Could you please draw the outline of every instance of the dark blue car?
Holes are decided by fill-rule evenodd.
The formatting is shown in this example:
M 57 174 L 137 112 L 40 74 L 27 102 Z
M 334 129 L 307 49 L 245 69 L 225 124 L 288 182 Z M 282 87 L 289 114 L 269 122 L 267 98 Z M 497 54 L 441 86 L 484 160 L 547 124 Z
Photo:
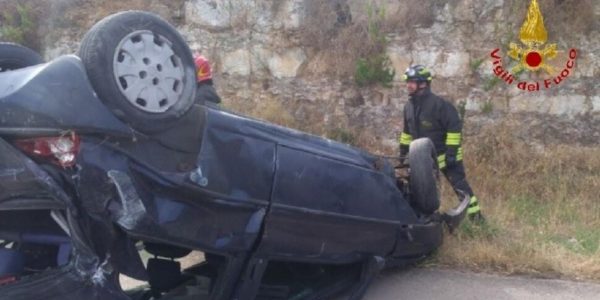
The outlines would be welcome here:
M 353 299 L 360 299 L 373 278 L 384 268 L 407 265 L 425 257 L 441 245 L 444 223 L 454 228 L 464 215 L 468 198 L 450 213 L 440 214 L 433 145 L 426 139 L 414 141 L 406 161 L 409 177 L 397 178 L 393 165 L 385 159 L 343 144 L 203 105 L 195 95 L 195 73 L 191 53 L 178 33 L 169 24 L 154 15 L 142 12 L 125 12 L 110 16 L 95 25 L 85 36 L 79 52 L 41 64 L 41 59 L 32 51 L 14 44 L 0 43 L 0 141 L 0 299 L 328 299 L 344 291 Z M 147 282 L 136 289 L 124 290 L 119 282 L 120 274 Z M 204 253 L 204 259 L 184 269 L 178 260 L 194 251 Z

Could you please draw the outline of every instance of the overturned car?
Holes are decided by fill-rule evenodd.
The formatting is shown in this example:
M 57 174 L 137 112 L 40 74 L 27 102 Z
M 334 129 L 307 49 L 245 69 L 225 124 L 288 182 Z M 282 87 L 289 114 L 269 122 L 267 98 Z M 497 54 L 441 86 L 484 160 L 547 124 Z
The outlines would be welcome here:
M 413 141 L 408 159 L 408 178 L 397 179 L 392 163 L 356 148 L 195 103 L 195 72 L 190 51 L 176 30 L 159 17 L 148 13 L 131 11 L 115 14 L 99 22 L 86 34 L 77 55 L 67 55 L 44 64 L 33 51 L 13 44 L 0 43 L 0 144 L 0 299 L 328 299 L 345 292 L 352 299 L 361 299 L 372 279 L 384 268 L 402 266 L 425 257 L 441 245 L 444 222 L 453 227 L 463 218 L 469 199 L 448 213 L 440 214 L 433 144 L 425 139 Z M 146 283 L 133 289 L 122 288 L 119 278 L 122 274 Z M 179 259 L 202 252 L 203 259 L 183 268 Z

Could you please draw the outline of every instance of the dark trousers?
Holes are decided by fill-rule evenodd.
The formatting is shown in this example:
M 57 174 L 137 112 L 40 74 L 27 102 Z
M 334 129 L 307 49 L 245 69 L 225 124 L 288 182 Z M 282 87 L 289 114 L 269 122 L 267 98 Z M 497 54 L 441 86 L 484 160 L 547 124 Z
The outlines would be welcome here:
M 462 200 L 463 197 L 460 192 L 461 191 L 467 194 L 471 198 L 474 194 L 469 184 L 466 179 L 465 169 L 462 161 L 460 161 L 451 167 L 448 167 L 442 170 L 442 172 L 449 182 L 460 200 Z

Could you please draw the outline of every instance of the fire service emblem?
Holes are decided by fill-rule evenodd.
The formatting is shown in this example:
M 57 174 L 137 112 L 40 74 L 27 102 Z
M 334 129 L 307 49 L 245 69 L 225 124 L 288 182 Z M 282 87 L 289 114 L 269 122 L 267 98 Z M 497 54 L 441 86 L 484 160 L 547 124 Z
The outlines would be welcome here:
M 492 51 L 490 55 L 492 59 L 494 75 L 511 85 L 518 80 L 516 74 L 520 74 L 526 71 L 539 73 L 544 72 L 547 78 L 542 81 L 519 81 L 516 86 L 522 90 L 533 92 L 542 89 L 548 89 L 558 85 L 572 73 L 577 55 L 577 51 L 573 48 L 569 50 L 567 62 L 564 64 L 564 68 L 558 72 L 548 62 L 556 58 L 557 54 L 557 45 L 553 43 L 548 43 L 548 35 L 544 23 L 544 19 L 537 0 L 531 0 L 524 23 L 520 29 L 519 36 L 520 43 L 512 42 L 509 45 L 507 55 L 518 64 L 509 70 L 505 69 L 502 63 L 501 53 L 499 48 Z

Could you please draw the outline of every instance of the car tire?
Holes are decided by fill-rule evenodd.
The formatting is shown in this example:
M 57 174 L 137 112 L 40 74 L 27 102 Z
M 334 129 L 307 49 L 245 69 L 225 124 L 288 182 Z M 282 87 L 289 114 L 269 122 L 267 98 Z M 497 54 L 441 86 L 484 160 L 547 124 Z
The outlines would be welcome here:
M 43 63 L 42 57 L 35 51 L 23 46 L 14 43 L 4 42 L 0 42 L 0 72 L 18 69 Z
M 409 169 L 409 181 L 411 196 L 411 201 L 418 210 L 425 214 L 432 214 L 438 209 L 440 205 L 438 184 L 439 172 L 436 162 L 436 154 L 435 147 L 429 138 L 421 138 L 413 141 L 410 145 L 408 157 Z
M 192 54 L 184 39 L 173 26 L 158 16 L 150 13 L 138 11 L 127 11 L 108 16 L 93 26 L 85 35 L 80 46 L 78 53 L 84 65 L 91 84 L 101 100 L 119 118 L 140 132 L 152 134 L 169 128 L 190 109 L 194 102 L 196 90 L 195 69 Z

